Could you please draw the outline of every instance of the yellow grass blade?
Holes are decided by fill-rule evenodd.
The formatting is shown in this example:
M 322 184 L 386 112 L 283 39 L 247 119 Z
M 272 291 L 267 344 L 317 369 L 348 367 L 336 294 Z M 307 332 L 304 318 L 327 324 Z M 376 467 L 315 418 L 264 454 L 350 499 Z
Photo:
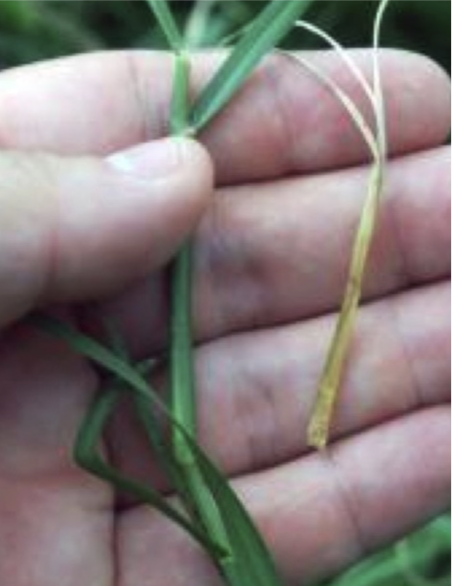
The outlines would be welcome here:
M 358 307 L 361 295 L 363 279 L 370 245 L 375 229 L 377 215 L 383 184 L 383 164 L 379 161 L 372 170 L 367 198 L 363 209 L 353 247 L 352 258 L 346 289 L 334 335 L 320 381 L 318 395 L 311 416 L 308 427 L 308 444 L 319 449 L 325 447 L 327 443 L 335 406 L 337 401 L 339 387 L 354 327 Z
M 321 449 L 327 445 L 340 385 L 354 329 L 369 252 L 377 221 L 379 205 L 384 185 L 384 174 L 386 151 L 385 115 L 378 59 L 378 47 L 382 17 L 389 0 L 383 0 L 378 9 L 374 24 L 373 43 L 373 84 L 371 88 L 352 60 L 338 43 L 328 35 L 316 27 L 300 21 L 299 25 L 324 39 L 337 51 L 369 99 L 375 115 L 376 131 L 374 133 L 358 108 L 350 97 L 333 81 L 305 58 L 300 56 L 294 57 L 319 78 L 332 92 L 346 109 L 362 135 L 372 155 L 374 161 L 369 180 L 368 190 L 355 237 L 344 297 L 332 341 L 320 379 L 319 388 L 308 426 L 308 445 Z

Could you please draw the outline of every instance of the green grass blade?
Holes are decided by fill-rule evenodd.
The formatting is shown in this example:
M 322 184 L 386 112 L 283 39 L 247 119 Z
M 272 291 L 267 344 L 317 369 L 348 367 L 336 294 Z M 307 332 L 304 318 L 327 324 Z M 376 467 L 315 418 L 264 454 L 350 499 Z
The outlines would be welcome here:
M 186 437 L 192 436 L 174 416 L 165 403 L 135 367 L 131 365 L 121 357 L 92 338 L 83 334 L 68 324 L 52 316 L 39 313 L 29 316 L 28 323 L 38 329 L 65 341 L 73 350 L 89 359 L 94 363 L 102 367 L 122 381 L 143 399 L 155 405 L 160 412 Z
M 451 531 L 450 515 L 445 515 L 438 518 L 413 534 L 398 542 L 393 548 L 395 560 L 408 586 L 450 586 L 450 566 L 446 560 L 450 558 L 450 543 Z M 438 567 L 441 563 L 443 568 L 440 574 Z
M 191 304 L 192 274 L 191 266 L 192 248 L 188 242 L 178 255 L 171 268 L 172 291 L 171 296 L 171 331 L 170 368 L 171 408 L 173 417 L 180 422 L 191 435 L 196 436 L 196 397 L 193 365 Z M 176 431 L 176 442 L 178 436 Z
M 229 486 L 227 479 L 217 469 L 194 439 L 172 415 L 145 380 L 130 366 L 101 345 L 53 317 L 39 314 L 30 319 L 31 324 L 66 341 L 73 349 L 102 366 L 120 379 L 144 400 L 154 402 L 184 439 L 186 452 L 190 451 L 191 456 L 189 464 L 181 465 L 175 458 L 174 462 L 182 473 L 189 489 L 196 509 L 196 514 L 203 520 L 209 542 L 205 546 L 228 579 L 231 586 L 281 586 L 270 554 L 246 511 Z M 94 467 L 87 462 L 92 471 L 114 484 L 122 486 L 146 502 L 155 497 L 147 492 L 140 494 L 142 487 L 130 483 L 130 479 L 117 476 L 118 472 L 105 468 L 105 462 L 99 468 L 100 460 L 94 460 Z M 90 418 L 98 418 L 95 425 L 91 421 L 83 436 L 85 454 L 92 455 L 92 446 L 99 436 L 99 428 L 106 416 L 105 412 L 91 412 Z M 195 534 L 200 538 L 198 526 L 194 523 L 190 528 L 190 532 Z M 223 535 L 219 541 L 215 538 Z M 124 484 L 124 480 L 130 484 Z
M 132 398 L 137 418 L 141 422 L 150 446 L 154 452 L 159 464 L 174 488 L 178 489 L 183 487 L 180 481 L 180 476 L 177 472 L 177 468 L 169 455 L 164 437 L 164 433 L 163 425 L 152 409 L 151 403 L 140 394 L 134 392 Z M 114 353 L 126 363 L 136 370 L 141 376 L 146 377 L 150 375 L 156 364 L 152 359 L 148 359 L 137 364 L 132 364 L 130 358 L 129 354 L 119 330 L 113 320 L 104 320 L 104 329 L 108 336 L 110 342 L 110 346 Z
M 230 586 L 282 586 L 282 582 L 279 576 L 270 553 L 267 547 L 246 510 L 223 475 L 199 448 L 196 443 L 188 439 L 192 451 L 204 481 L 213 496 L 225 530 L 228 536 L 228 545 L 231 551 L 230 557 L 223 561 L 222 570 Z
M 295 20 L 305 11 L 313 0 L 273 0 L 263 10 L 251 25 L 218 72 L 204 90 L 193 108 L 191 118 L 191 126 L 196 132 L 203 128 L 229 101 L 246 80 L 259 62 L 287 33 L 294 24 Z
M 148 400 L 144 399 L 141 395 L 132 390 L 133 394 L 133 399 L 137 416 L 141 422 L 150 445 L 156 452 L 160 466 L 169 480 L 171 486 L 175 491 L 181 500 L 193 523 L 200 531 L 204 530 L 196 511 L 196 502 L 188 485 L 185 472 L 180 465 L 173 453 L 172 446 L 167 446 L 163 439 L 163 435 L 157 435 L 154 424 L 155 418 Z M 224 546 L 217 548 L 217 553 L 221 556 L 226 555 L 226 551 Z
M 192 333 L 192 246 L 190 240 L 184 244 L 171 264 L 170 321 L 170 350 L 169 354 L 170 368 L 171 409 L 172 417 L 177 420 L 187 433 L 196 436 L 196 400 L 195 377 L 193 364 Z M 170 118 L 172 133 L 176 135 L 185 134 L 187 130 L 189 106 L 189 82 L 190 66 L 187 57 L 183 54 L 176 54 Z M 191 459 L 191 454 L 187 453 L 184 439 L 176 427 L 173 431 L 173 440 L 175 456 L 180 463 L 188 463 Z
M 124 475 L 118 470 L 107 463 L 100 454 L 98 449 L 105 427 L 124 391 L 116 386 L 101 392 L 94 400 L 80 428 L 76 441 L 74 451 L 74 459 L 79 466 L 101 479 L 110 483 L 117 489 L 133 496 L 143 503 L 152 506 L 184 529 L 197 541 L 216 555 L 223 554 L 223 550 L 212 543 L 207 535 L 194 525 L 176 509 L 168 504 L 161 494 L 150 486 L 146 486 Z
M 154 390 L 135 368 L 93 339 L 79 332 L 69 325 L 54 317 L 41 314 L 35 314 L 28 319 L 30 324 L 47 333 L 63 340 L 75 351 L 101 366 L 120 380 L 146 403 L 153 404 L 168 420 L 180 438 L 184 438 L 185 444 L 188 440 L 190 446 L 193 441 L 192 436 L 172 413 Z M 192 457 L 186 446 L 181 444 L 184 458 L 180 458 L 179 452 L 168 449 L 165 454 L 181 472 L 190 489 L 191 478 L 195 465 Z M 221 557 L 225 556 L 228 549 L 223 543 L 218 543 L 217 554 L 221 549 Z M 199 495 L 192 492 L 193 501 L 199 503 Z M 197 489 L 203 488 L 196 482 Z M 189 459 L 187 463 L 185 457 L 188 453 Z
M 361 562 L 359 566 L 350 570 L 345 574 L 331 583 L 328 583 L 328 586 L 408 586 L 404 581 L 397 566 L 392 555 L 385 554 L 378 558 L 374 557 L 367 561 Z
M 165 0 L 146 0 L 153 12 L 166 37 L 169 44 L 173 51 L 178 52 L 182 50 L 184 44 L 182 36 L 175 21 L 171 10 L 167 1 Z
M 157 395 L 152 393 L 146 380 L 130 365 L 112 351 L 93 339 L 79 332 L 71 326 L 52 316 L 40 313 L 36 313 L 29 317 L 28 323 L 35 326 L 35 327 L 65 341 L 72 349 L 101 366 L 131 386 L 145 398 L 157 404 L 159 408 L 165 412 L 167 409 L 165 404 Z
M 175 55 L 173 88 L 171 106 L 170 118 L 171 134 L 176 136 L 187 134 L 189 110 L 190 105 L 189 96 L 189 83 L 190 65 L 187 54 L 184 51 Z
M 186 46 L 190 49 L 198 48 L 202 46 L 208 29 L 210 24 L 210 17 L 218 1 L 219 0 L 196 0 L 194 4 L 184 30 L 184 38 Z
M 149 400 L 144 398 L 140 393 L 132 392 L 132 398 L 137 418 L 141 423 L 150 446 L 156 457 L 161 469 L 165 474 L 173 490 L 175 490 L 192 520 L 194 526 L 201 536 L 207 534 L 197 513 L 196 498 L 193 494 L 193 488 L 185 470 L 180 464 L 179 454 L 173 454 L 173 446 L 168 446 L 162 421 L 156 415 Z M 148 361 L 134 365 L 130 364 L 130 358 L 122 337 L 114 322 L 110 320 L 104 320 L 104 328 L 109 338 L 112 350 L 127 363 L 136 369 L 138 373 L 147 377 L 150 373 Z M 211 553 L 216 553 L 220 558 L 226 555 L 225 550 L 218 548 L 212 548 Z M 223 539 L 217 539 L 217 543 L 223 543 Z M 109 479 L 104 476 L 104 481 Z M 213 534 L 208 534 L 213 538 Z M 210 540 L 214 542 L 215 538 Z

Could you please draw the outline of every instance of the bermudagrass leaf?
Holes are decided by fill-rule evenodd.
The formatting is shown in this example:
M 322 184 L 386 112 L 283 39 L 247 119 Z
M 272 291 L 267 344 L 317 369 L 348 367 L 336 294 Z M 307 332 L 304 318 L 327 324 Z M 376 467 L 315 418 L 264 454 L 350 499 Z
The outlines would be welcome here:
M 377 162 L 372 169 L 368 192 L 359 223 L 353 246 L 352 256 L 346 288 L 333 338 L 321 377 L 317 398 L 308 426 L 308 444 L 317 448 L 324 448 L 328 442 L 330 429 L 338 396 L 338 391 L 353 332 L 361 294 L 363 281 L 370 245 L 375 229 L 379 204 L 383 187 L 383 180 L 382 163 Z
M 196 436 L 196 412 L 195 379 L 193 367 L 192 312 L 192 245 L 190 238 L 182 247 L 171 264 L 170 321 L 170 372 L 171 406 L 172 416 L 182 424 L 185 430 Z M 183 55 L 175 55 L 175 69 L 171 105 L 171 127 L 173 134 L 183 134 L 187 132 L 189 105 L 189 81 L 190 65 L 187 58 Z M 183 441 L 179 442 L 179 431 L 174 430 L 175 446 L 179 443 L 183 451 Z
M 111 397 L 107 394 L 101 395 L 93 405 L 85 420 L 81 434 L 78 436 L 76 458 L 81 465 L 95 474 L 134 495 L 141 500 L 155 506 L 165 514 L 184 527 L 216 558 L 224 558 L 228 549 L 221 543 L 216 542 L 199 529 L 198 525 L 188 523 L 183 517 L 178 518 L 177 514 L 159 501 L 157 494 L 153 489 L 144 486 L 124 476 L 101 459 L 95 448 L 97 441 L 118 397 Z M 133 390 L 142 402 L 155 405 L 178 430 L 180 434 L 188 438 L 188 434 L 178 421 L 174 419 L 162 400 L 135 368 L 93 339 L 80 333 L 69 325 L 54 317 L 41 314 L 35 314 L 29 318 L 29 323 L 50 334 L 65 341 L 72 349 L 103 367 L 117 378 L 118 382 L 125 383 L 125 388 Z M 179 463 L 174 459 L 167 465 L 180 468 Z M 147 429 L 151 436 L 151 440 L 154 445 L 154 431 Z M 172 459 L 172 453 L 169 448 L 164 455 Z M 147 419 L 148 423 L 152 425 L 153 419 Z
M 376 121 L 376 136 L 369 135 L 369 128 L 362 115 L 350 99 L 337 85 L 322 74 L 318 74 L 314 67 L 309 67 L 333 92 L 349 112 L 359 131 L 360 130 L 372 153 L 374 163 L 370 178 L 368 192 L 358 226 L 353 246 L 352 255 L 345 293 L 333 338 L 322 373 L 316 400 L 308 427 L 308 444 L 321 449 L 327 444 L 342 375 L 350 344 L 355 323 L 369 251 L 376 225 L 380 200 L 383 192 L 386 151 L 385 115 L 377 51 L 382 17 L 389 0 L 383 0 L 378 9 L 374 24 L 373 61 L 373 93 L 370 100 L 374 110 Z M 361 75 L 343 54 L 339 51 L 353 74 L 366 91 L 367 84 Z M 316 27 L 308 27 L 314 32 L 318 34 Z M 331 42 L 327 34 L 321 36 Z
M 378 141 L 363 115 L 347 93 L 306 58 L 302 56 L 289 54 L 288 57 L 299 62 L 315 75 L 324 84 L 329 88 L 348 113 L 365 141 L 374 159 L 374 165 L 371 173 L 367 195 L 354 242 L 348 280 L 340 315 L 320 379 L 319 388 L 308 426 L 308 445 L 322 449 L 327 443 L 335 406 L 344 363 L 347 355 L 357 311 L 370 241 L 375 226 L 378 204 L 382 187 L 382 163 Z
M 135 389 L 147 399 L 153 401 L 158 404 L 159 408 L 166 411 L 166 407 L 162 400 L 157 396 L 153 395 L 147 382 L 135 369 L 109 349 L 105 347 L 94 339 L 79 332 L 68 324 L 52 316 L 36 313 L 29 317 L 28 323 L 65 341 L 77 352 L 101 366 Z
M 227 547 L 227 555 L 213 558 L 230 586 L 279 586 L 279 580 L 270 555 L 247 513 L 235 496 L 223 474 L 217 470 L 192 438 L 196 437 L 196 403 L 195 382 L 193 369 L 192 340 L 191 290 L 192 286 L 191 247 L 190 241 L 182 249 L 172 266 L 171 345 L 170 350 L 171 410 L 172 418 L 182 424 L 173 428 L 174 459 L 180 464 L 180 473 L 184 476 L 192 512 L 213 541 Z M 187 129 L 186 112 L 188 101 L 188 64 L 179 53 L 176 57 L 176 70 L 173 92 L 171 123 L 173 133 L 182 134 Z
M 178 52 L 183 49 L 183 40 L 173 16 L 170 8 L 166 0 L 146 0 L 153 12 L 168 41 L 169 44 L 173 51 Z
M 392 548 L 402 574 L 406 580 L 408 586 L 450 586 L 450 564 L 448 569 L 447 564 L 440 561 L 450 559 L 450 542 L 451 532 L 450 515 L 443 515 L 414 533 L 400 541 Z
M 192 537 L 217 555 L 224 552 L 210 541 L 207 535 L 194 525 L 176 509 L 170 505 L 166 499 L 156 490 L 150 486 L 146 486 L 126 476 L 106 462 L 98 451 L 103 432 L 124 390 L 116 386 L 116 388 L 106 389 L 98 396 L 94 400 L 79 430 L 74 450 L 74 459 L 79 466 L 105 481 L 110 483 L 119 490 L 132 495 L 144 504 L 154 507 L 188 532 Z
M 367 97 L 373 108 L 375 108 L 375 101 L 371 86 L 369 84 L 350 53 L 346 51 L 344 47 L 331 36 L 323 30 L 312 23 L 303 20 L 299 20 L 295 23 L 297 27 L 300 27 L 311 32 L 327 42 L 338 54 L 346 64 Z
M 196 132 L 203 128 L 229 101 L 246 80 L 259 62 L 287 33 L 294 24 L 295 20 L 306 10 L 313 0 L 272 0 L 250 26 L 223 65 L 199 97 L 193 108 L 191 118 L 191 126 Z
M 185 475 L 187 470 L 199 477 L 198 487 L 202 487 L 215 509 L 214 520 L 226 535 L 226 543 L 214 541 L 210 533 L 207 539 L 194 524 L 186 527 L 211 553 L 229 582 L 230 586 L 282 586 L 270 554 L 246 511 L 229 486 L 227 479 L 217 469 L 194 439 L 172 415 L 145 380 L 129 365 L 125 363 L 112 352 L 87 336 L 79 333 L 70 326 L 53 317 L 35 314 L 30 320 L 31 324 L 66 341 L 72 348 L 105 368 L 121 380 L 144 400 L 154 402 L 178 431 L 191 455 L 191 461 L 186 468 L 179 468 Z M 84 424 L 82 454 L 93 472 L 137 496 L 146 502 L 150 502 L 156 498 L 154 492 L 121 475 L 102 461 L 94 449 L 104 424 L 118 398 L 101 395 Z M 173 518 L 175 512 L 161 509 L 163 513 Z M 80 445 L 77 459 L 80 461 Z M 157 509 L 162 504 L 156 502 Z M 178 519 L 173 519 L 183 525 Z
M 173 90 L 172 96 L 170 122 L 172 135 L 184 135 L 188 127 L 189 105 L 189 81 L 190 65 L 188 55 L 184 52 L 175 54 Z
M 228 536 L 228 544 L 231 556 L 225 560 L 221 567 L 231 586 L 282 586 L 282 582 L 275 567 L 272 557 L 249 515 L 223 475 L 192 439 L 188 438 L 188 442 L 204 480 L 215 500 L 225 530 Z

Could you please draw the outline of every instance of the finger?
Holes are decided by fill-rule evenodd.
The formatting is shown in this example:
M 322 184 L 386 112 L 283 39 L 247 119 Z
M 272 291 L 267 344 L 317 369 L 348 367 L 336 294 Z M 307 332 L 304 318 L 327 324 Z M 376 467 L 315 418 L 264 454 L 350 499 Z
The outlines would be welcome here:
M 107 160 L 89 158 L 69 159 L 44 155 L 7 152 L 0 153 L 0 246 L 2 253 L 0 268 L 0 324 L 4 325 L 37 305 L 48 302 L 78 300 L 116 292 L 148 273 L 154 267 L 168 260 L 194 226 L 203 211 L 211 192 L 212 176 L 209 159 L 203 149 L 191 141 L 165 140 L 146 144 Z
M 287 585 L 316 583 L 335 574 L 372 551 L 392 542 L 448 507 L 450 490 L 449 448 L 450 412 L 447 407 L 435 407 L 385 424 L 337 444 L 331 450 L 255 475 L 250 475 L 234 483 L 255 518 L 273 552 Z M 194 586 L 200 583 L 210 586 L 220 586 L 221 580 L 203 554 L 184 534 L 165 519 L 144 507 L 137 507 L 121 515 L 118 523 L 119 573 L 124 586 L 140 583 L 156 586 L 169 577 L 174 586 Z M 149 559 L 148 551 L 154 552 L 153 561 Z
M 354 235 L 366 192 L 369 170 L 361 168 L 301 179 L 294 179 L 222 191 L 202 223 L 197 245 L 195 308 L 197 336 L 200 341 L 257 327 L 267 327 L 335 311 L 342 299 Z M 447 277 L 450 273 L 450 152 L 448 147 L 392 161 L 388 167 L 388 184 L 384 195 L 375 238 L 365 278 L 364 299 L 368 300 Z M 164 344 L 161 333 L 165 322 L 165 293 L 159 281 L 155 280 L 104 307 L 106 315 L 115 315 L 130 346 L 139 355 L 145 355 Z M 150 296 L 160 311 L 154 313 L 149 303 Z M 143 323 L 152 323 L 152 327 L 143 328 Z
M 9 148 L 37 148 L 69 154 L 108 153 L 166 134 L 172 79 L 172 59 L 168 54 L 145 52 L 119 52 L 76 57 L 18 69 L 2 74 L 0 88 L 0 144 Z M 271 57 L 226 112 L 202 135 L 214 159 L 219 182 L 227 183 L 281 176 L 289 172 L 316 171 L 367 160 L 368 154 L 361 138 L 341 106 L 313 77 L 292 61 L 283 57 Z M 450 119 L 448 78 L 440 69 L 426 58 L 404 52 L 381 51 L 381 63 L 387 107 L 390 151 L 399 153 L 435 146 L 443 141 L 449 130 Z M 367 113 L 369 109 L 357 85 L 339 58 L 330 52 L 309 53 L 310 58 L 343 86 Z M 223 54 L 193 55 L 193 92 L 199 92 L 224 58 Z M 372 75 L 372 55 L 370 51 L 353 51 L 353 55 L 368 78 Z M 33 100 L 28 99 L 33 86 Z M 424 99 L 428 87 L 429 100 Z
M 197 350 L 196 363 L 200 438 L 218 463 L 230 475 L 244 474 L 280 465 L 307 452 L 306 428 L 336 316 L 330 315 L 307 322 L 230 336 L 202 346 Z M 343 378 L 339 402 L 332 431 L 332 439 L 340 438 L 423 407 L 448 402 L 450 386 L 450 290 L 448 283 L 418 289 L 368 305 L 361 310 L 347 368 Z M 148 462 L 145 438 L 139 432 L 133 416 L 122 410 L 111 431 L 112 457 L 121 469 L 141 478 L 155 477 L 155 469 Z M 162 489 L 168 489 L 167 484 L 160 480 Z
M 309 178 L 230 190 L 205 222 L 200 238 L 198 261 L 196 314 L 200 316 L 199 330 L 209 336 L 313 316 L 337 309 L 342 299 L 353 241 L 367 189 L 368 169 L 363 168 Z M 396 161 L 388 167 L 388 183 L 378 221 L 377 232 L 365 280 L 364 299 L 374 298 L 408 287 L 443 278 L 450 274 L 450 152 L 448 148 Z
M 200 429 L 205 445 L 210 446 L 222 466 L 232 474 L 244 473 L 277 465 L 308 451 L 305 433 L 336 316 L 328 316 L 308 322 L 225 338 L 200 349 L 198 360 L 198 375 L 200 398 Z M 342 384 L 331 438 L 339 438 L 428 405 L 449 401 L 450 377 L 450 285 L 444 283 L 386 299 L 362 308 Z

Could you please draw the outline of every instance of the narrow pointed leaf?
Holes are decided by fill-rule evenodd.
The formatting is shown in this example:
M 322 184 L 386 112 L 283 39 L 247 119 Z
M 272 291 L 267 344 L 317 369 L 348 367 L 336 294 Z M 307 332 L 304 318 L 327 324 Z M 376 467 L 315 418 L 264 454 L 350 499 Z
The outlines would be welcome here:
M 141 400 L 137 400 L 138 414 L 145 426 L 147 435 L 156 451 L 160 453 L 163 449 L 162 440 L 163 433 L 158 433 L 159 425 L 151 411 L 143 409 L 145 405 L 154 404 L 175 427 L 181 433 L 187 433 L 179 421 L 174 418 L 167 406 L 138 371 L 125 360 L 95 340 L 79 332 L 68 324 L 52 316 L 39 313 L 31 316 L 28 322 L 39 329 L 65 341 L 73 350 L 84 356 L 114 375 L 134 391 L 134 396 L 138 395 Z M 171 450 L 167 450 L 164 455 L 171 458 Z
M 190 517 L 191 517 L 193 530 L 200 536 L 205 536 L 205 546 L 212 555 L 222 557 L 226 554 L 224 549 L 216 545 L 203 528 L 202 524 L 196 514 L 196 503 L 188 483 L 185 472 L 172 452 L 172 447 L 168 443 L 162 423 L 152 408 L 151 402 L 140 393 L 136 392 L 134 388 L 130 387 L 133 403 L 138 420 L 141 422 L 150 446 L 153 451 L 162 470 L 165 474 L 171 487 L 177 493 Z M 139 375 L 146 376 L 150 375 L 149 359 L 133 366 L 130 362 L 130 358 L 122 337 L 114 321 L 110 320 L 104 320 L 104 328 L 109 338 L 112 351 L 127 364 L 136 369 Z M 128 479 L 132 484 L 122 486 L 123 490 L 127 489 L 138 498 L 137 487 L 132 480 Z M 115 478 L 111 476 L 112 471 L 111 467 L 107 472 L 103 467 L 103 479 L 114 484 Z M 117 384 L 122 391 L 128 392 L 122 381 L 118 380 Z M 81 430 L 79 438 L 83 439 L 85 431 Z M 141 486 L 142 495 L 146 495 Z M 96 475 L 100 476 L 98 467 Z M 110 474 L 109 478 L 106 473 Z
M 100 454 L 98 449 L 105 427 L 124 391 L 116 386 L 102 392 L 94 400 L 80 428 L 76 441 L 74 451 L 74 459 L 79 466 L 94 475 L 111 484 L 119 490 L 133 496 L 143 503 L 152 506 L 184 529 L 196 540 L 202 545 L 210 550 L 216 555 L 222 554 L 223 550 L 218 547 L 209 540 L 208 536 L 195 526 L 176 509 L 168 504 L 159 492 L 150 486 L 146 486 L 126 476 L 106 462 Z
M 92 338 L 83 334 L 68 324 L 52 316 L 39 313 L 29 316 L 28 323 L 47 333 L 63 340 L 75 351 L 89 359 L 111 373 L 141 396 L 145 400 L 155 405 L 158 409 L 180 432 L 186 436 L 190 435 L 176 418 L 172 414 L 163 400 L 138 371 L 121 357 Z
M 79 332 L 68 324 L 52 316 L 40 313 L 36 313 L 29 317 L 28 323 L 35 326 L 39 329 L 66 341 L 75 351 L 96 363 L 130 385 L 145 398 L 158 404 L 159 408 L 166 412 L 166 405 L 158 396 L 151 393 L 149 385 L 146 381 L 135 369 L 109 349 L 105 347 L 94 339 Z
M 162 423 L 158 418 L 152 409 L 152 404 L 139 393 L 134 392 L 132 396 L 136 414 L 143 427 L 151 449 L 153 450 L 161 468 L 165 473 L 171 485 L 177 492 L 187 496 L 183 480 L 176 465 L 175 465 L 166 445 Z M 113 320 L 108 320 L 104 319 L 104 328 L 108 336 L 111 348 L 116 355 L 136 370 L 142 376 L 149 376 L 155 364 L 155 360 L 149 359 L 135 365 L 131 364 L 129 354 L 119 330 Z
M 319 27 L 309 22 L 303 20 L 299 20 L 294 24 L 298 27 L 303 28 L 319 37 L 334 49 L 347 66 L 364 92 L 373 108 L 375 108 L 375 101 L 372 89 L 361 70 L 357 65 L 353 56 L 338 42 L 334 38 Z
M 173 92 L 171 106 L 170 122 L 172 135 L 184 135 L 188 126 L 189 104 L 189 83 L 190 65 L 188 56 L 184 51 L 175 55 L 173 88 Z
M 93 339 L 79 332 L 69 325 L 52 316 L 41 314 L 33 314 L 28 321 L 37 328 L 65 341 L 72 349 L 101 366 L 120 380 L 136 394 L 140 397 L 141 401 L 155 405 L 171 424 L 174 430 L 177 430 L 179 437 L 184 438 L 185 444 L 190 437 L 189 446 L 194 441 L 191 435 L 178 420 L 172 414 L 165 404 L 144 378 L 129 364 Z M 165 454 L 174 467 L 178 468 L 184 479 L 187 480 L 187 469 L 184 462 L 178 461 L 179 453 L 168 448 Z M 227 554 L 228 548 L 222 543 L 216 543 L 217 557 L 220 550 L 222 558 Z M 154 443 L 154 430 L 148 429 L 150 439 Z M 192 461 L 191 453 L 183 444 L 183 455 L 189 454 Z M 190 502 L 197 502 L 197 494 L 191 494 Z M 149 411 L 145 417 L 149 418 Z M 147 419 L 150 425 L 152 420 Z
M 171 335 L 170 362 L 171 411 L 174 418 L 181 423 L 190 434 L 195 436 L 197 427 L 195 383 L 193 365 L 192 334 L 192 318 L 191 314 L 192 300 L 191 292 L 192 288 L 192 247 L 190 241 L 183 246 L 171 267 L 172 284 L 171 301 Z M 182 458 L 184 451 L 184 441 L 180 439 L 180 434 L 174 429 L 175 450 L 179 450 Z
M 370 148 L 374 161 L 370 177 L 368 190 L 355 237 L 346 288 L 333 338 L 321 376 L 318 392 L 308 427 L 308 444 L 320 449 L 327 445 L 341 381 L 353 334 L 369 252 L 376 226 L 380 201 L 384 186 L 386 146 L 385 111 L 381 85 L 378 57 L 378 44 L 383 12 L 388 4 L 388 0 L 383 0 L 378 9 L 374 24 L 373 62 L 374 70 L 374 81 L 371 100 L 376 118 L 376 136 L 369 136 L 367 123 L 346 94 L 324 75 L 320 76 L 345 106 Z M 360 76 L 345 58 L 346 63 L 359 83 Z M 329 35 L 323 35 L 327 40 Z
M 342 375 L 354 329 L 371 240 L 375 230 L 379 201 L 381 196 L 383 179 L 381 164 L 376 164 L 372 172 L 369 191 L 361 216 L 353 248 L 352 257 L 346 289 L 330 350 L 321 376 L 318 395 L 308 427 L 308 442 L 312 447 L 323 448 L 327 444 Z
M 166 0 L 146 0 L 152 10 L 164 33 L 170 46 L 176 53 L 183 49 L 183 40 L 168 3 Z
M 171 414 L 152 389 L 129 365 L 124 363 L 110 351 L 88 337 L 78 333 L 69 326 L 50 316 L 36 315 L 32 318 L 31 323 L 46 331 L 63 339 L 74 349 L 98 363 L 121 379 L 145 400 L 155 402 L 184 439 L 186 447 L 191 453 L 190 469 L 201 476 L 200 481 L 205 495 L 215 506 L 221 528 L 227 535 L 227 544 L 223 541 L 216 542 L 209 533 L 209 545 L 205 545 L 229 581 L 230 586 L 282 586 L 268 550 L 245 509 L 233 492 L 226 479 L 192 437 Z M 103 474 L 104 478 L 117 485 L 118 481 L 121 485 L 139 496 L 140 487 L 132 484 L 125 485 L 122 477 L 117 477 L 118 473 L 102 466 L 99 470 L 99 461 L 95 461 L 94 469 Z M 93 443 L 97 433 L 94 425 L 94 431 L 89 427 L 84 440 Z M 103 424 L 102 417 L 106 417 L 105 413 L 91 413 L 91 417 L 97 418 L 97 427 Z M 190 526 L 190 532 L 199 535 L 197 526 Z M 146 492 L 142 494 L 142 498 L 154 498 Z M 186 468 L 180 469 L 186 474 Z M 129 484 L 131 479 L 125 479 Z
M 273 0 L 262 11 L 248 29 L 218 72 L 204 90 L 193 108 L 191 118 L 191 126 L 195 132 L 203 128 L 229 101 L 246 80 L 263 57 L 284 37 L 294 24 L 295 20 L 305 11 L 313 0 Z
M 204 480 L 216 502 L 223 524 L 228 536 L 228 545 L 230 549 L 230 557 L 223 562 L 222 569 L 231 586 L 282 586 L 282 582 L 275 567 L 272 556 L 245 508 L 230 486 L 224 476 L 204 453 L 194 441 L 188 438 L 188 442 Z

